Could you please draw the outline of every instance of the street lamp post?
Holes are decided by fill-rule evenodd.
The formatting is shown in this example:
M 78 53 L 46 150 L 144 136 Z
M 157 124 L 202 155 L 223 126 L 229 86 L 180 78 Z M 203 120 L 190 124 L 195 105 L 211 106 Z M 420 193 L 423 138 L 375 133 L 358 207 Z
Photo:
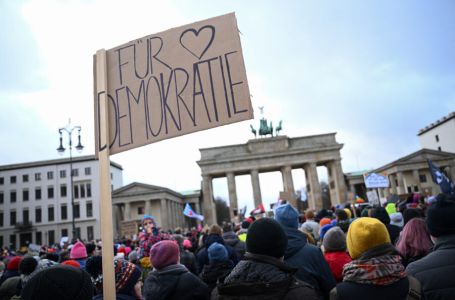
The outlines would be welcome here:
M 74 195 L 73 178 L 72 155 L 72 134 L 74 130 L 78 129 L 78 143 L 76 147 L 75 147 L 78 152 L 82 151 L 83 147 L 81 143 L 81 136 L 80 134 L 81 130 L 81 126 L 75 126 L 71 127 L 71 119 L 67 125 L 67 126 L 59 129 L 60 140 L 60 144 L 57 150 L 62 155 L 66 149 L 63 146 L 63 140 L 62 133 L 65 132 L 68 134 L 68 142 L 70 157 L 70 179 L 71 185 L 70 183 L 71 192 L 70 190 L 71 196 L 72 218 L 72 235 L 73 239 L 78 238 L 76 233 L 75 220 L 75 216 L 74 211 L 75 213 Z

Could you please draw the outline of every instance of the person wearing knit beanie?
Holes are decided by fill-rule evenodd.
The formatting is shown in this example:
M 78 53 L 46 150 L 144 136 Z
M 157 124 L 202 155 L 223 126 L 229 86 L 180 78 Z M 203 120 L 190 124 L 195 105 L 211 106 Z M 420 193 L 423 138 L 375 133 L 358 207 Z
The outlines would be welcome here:
M 332 220 L 329 218 L 325 217 L 323 218 L 319 221 L 320 228 L 321 227 L 323 227 L 325 225 L 330 224 Z
M 341 282 L 343 279 L 342 271 L 345 264 L 351 262 L 351 258 L 346 252 L 346 236 L 342 229 L 336 226 L 327 231 L 324 237 L 323 242 L 324 257 L 328 263 L 334 277 L 337 282 Z
M 153 245 L 150 251 L 150 260 L 154 268 L 148 275 L 144 283 L 143 292 L 145 300 L 158 299 L 174 300 L 185 299 L 195 299 L 208 300 L 210 296 L 207 285 L 199 278 L 188 270 L 185 266 L 179 263 L 179 247 L 176 241 L 169 240 L 163 240 Z
M 389 235 L 386 227 L 379 219 L 368 217 L 362 217 L 353 221 L 350 226 L 348 231 L 346 240 L 349 253 L 353 260 L 343 266 L 342 281 L 337 284 L 336 289 L 332 290 L 329 299 L 406 299 L 411 290 L 414 291 L 413 287 L 410 283 L 402 263 L 402 258 L 397 250 L 391 243 Z
M 70 254 L 70 259 L 76 260 L 80 265 L 82 270 L 83 268 L 84 270 L 87 257 L 87 253 L 85 245 L 80 241 L 77 241 L 73 246 L 71 249 Z
M 347 245 L 348 251 L 352 259 L 356 259 L 363 253 L 370 249 L 383 244 L 391 244 L 391 240 L 386 227 L 382 222 L 375 218 L 365 217 L 360 218 L 352 222 L 349 228 L 347 236 Z
M 24 257 L 18 256 L 16 256 L 14 257 L 8 261 L 6 268 L 7 270 L 12 271 L 17 271 L 19 270 L 19 266 L 23 258 Z
M 209 262 L 222 262 L 228 260 L 228 253 L 224 245 L 215 242 L 208 248 L 208 252 Z
M 279 258 L 283 257 L 287 247 L 287 238 L 285 233 L 282 228 L 278 222 L 272 219 L 267 218 L 263 218 L 254 222 L 249 228 L 248 233 L 246 240 L 246 248 L 247 252 Z
M 295 209 L 289 204 L 284 204 L 286 205 L 281 205 L 276 208 L 275 211 L 275 220 L 276 220 L 283 226 L 297 229 L 299 225 L 299 214 L 296 209 Z
M 439 194 L 434 202 L 427 210 L 426 224 L 434 244 L 433 251 L 428 254 L 424 257 L 408 265 L 406 270 L 409 274 L 414 276 L 421 282 L 424 294 L 426 299 L 454 299 L 455 295 L 455 275 L 455 259 L 455 195 L 443 194 Z
M 208 247 L 209 264 L 205 264 L 199 277 L 209 286 L 210 292 L 214 289 L 218 282 L 223 282 L 225 278 L 232 270 L 234 266 L 233 262 L 229 259 L 228 252 L 225 246 L 219 243 L 215 242 Z
M 93 296 L 93 292 L 94 288 L 89 275 L 85 271 L 68 266 L 64 266 L 60 265 L 43 270 L 34 275 L 23 288 L 21 294 L 21 299 L 26 300 L 38 300 L 42 299 L 51 300 L 91 300 Z
M 150 259 L 153 267 L 157 269 L 161 269 L 167 266 L 179 263 L 179 247 L 175 241 L 167 240 L 163 240 L 153 245 L 150 254 Z
M 22 282 L 23 286 L 30 278 L 30 275 L 34 272 L 38 265 L 38 261 L 34 257 L 28 256 L 29 257 L 24 257 L 19 266 L 19 271 L 21 275 Z

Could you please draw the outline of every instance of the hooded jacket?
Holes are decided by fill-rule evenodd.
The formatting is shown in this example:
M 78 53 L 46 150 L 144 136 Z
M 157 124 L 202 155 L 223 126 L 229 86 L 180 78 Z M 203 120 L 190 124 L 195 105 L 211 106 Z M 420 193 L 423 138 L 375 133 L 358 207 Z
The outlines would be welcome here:
M 305 299 L 306 300 L 314 300 L 319 299 L 314 288 L 308 284 L 297 280 L 294 275 L 296 269 L 289 267 L 277 258 L 267 256 L 245 253 L 245 260 L 240 261 L 228 276 L 223 283 L 218 285 L 213 291 L 211 300 L 241 300 L 245 299 L 252 300 L 256 299 L 261 300 L 270 300 L 274 299 L 289 300 Z
M 209 291 L 207 285 L 199 278 L 187 270 L 185 266 L 178 264 L 174 265 L 171 265 L 159 270 L 155 270 L 150 272 L 144 284 L 143 293 L 145 300 L 173 300 L 171 299 L 180 300 L 200 300 L 209 299 Z
M 320 249 L 313 245 L 307 243 L 306 236 L 297 229 L 289 227 L 283 226 L 283 228 L 288 238 L 288 245 L 284 257 L 284 261 L 290 266 L 298 269 L 297 273 L 295 274 L 297 278 L 315 287 L 315 288 L 325 299 L 329 299 L 330 290 L 335 287 L 336 283 L 329 266 L 326 261 Z
M 240 240 L 238 236 L 232 231 L 227 232 L 223 233 L 223 241 L 224 239 L 226 245 L 232 247 L 235 251 L 239 260 L 243 259 L 246 250 L 246 246 L 245 242 L 241 241 Z

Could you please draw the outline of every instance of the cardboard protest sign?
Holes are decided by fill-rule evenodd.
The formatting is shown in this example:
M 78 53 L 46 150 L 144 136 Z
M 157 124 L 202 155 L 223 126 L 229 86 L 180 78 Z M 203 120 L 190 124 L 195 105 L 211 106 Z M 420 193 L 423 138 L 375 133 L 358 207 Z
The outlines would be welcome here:
M 253 118 L 253 113 L 235 13 L 224 15 L 140 38 L 106 51 L 107 63 L 107 91 L 98 91 L 95 83 L 95 120 L 96 154 L 109 146 L 111 155 L 168 138 Z M 109 124 L 109 141 L 103 140 L 100 135 L 100 100 L 107 93 L 108 98 Z M 95 78 L 97 70 L 94 66 Z

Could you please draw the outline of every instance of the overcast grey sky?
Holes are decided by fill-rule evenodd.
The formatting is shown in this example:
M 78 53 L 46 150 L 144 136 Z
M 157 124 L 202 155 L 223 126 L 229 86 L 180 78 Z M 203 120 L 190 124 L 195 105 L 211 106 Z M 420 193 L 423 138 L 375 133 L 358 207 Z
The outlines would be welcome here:
M 164 186 L 177 190 L 196 189 L 200 187 L 200 170 L 195 162 L 200 158 L 199 148 L 242 143 L 253 137 L 248 125 L 258 126 L 260 116 L 257 106 L 264 106 L 265 116 L 275 123 L 283 119 L 283 134 L 293 137 L 337 131 L 337 141 L 344 144 L 342 165 L 345 172 L 378 167 L 420 148 L 416 134 L 419 129 L 455 110 L 455 2 L 451 1 L 183 1 L 165 1 L 31 0 L 31 1 L 0 1 L 0 123 L 0 136 L 4 146 L 0 148 L 0 165 L 56 158 L 58 142 L 57 129 L 66 125 L 69 118 L 83 129 L 84 154 L 94 154 L 92 55 L 100 48 L 108 49 L 134 39 L 173 27 L 231 12 L 236 13 L 256 119 L 171 139 L 110 157 L 124 167 L 124 184 L 135 181 Z M 263 174 L 261 178 L 265 204 L 275 201 L 281 186 L 280 174 Z M 247 204 L 252 208 L 252 196 L 248 178 L 238 178 L 240 206 Z M 227 193 L 225 180 L 215 180 L 215 193 L 225 197 Z M 295 172 L 296 189 L 303 185 L 303 173 Z

